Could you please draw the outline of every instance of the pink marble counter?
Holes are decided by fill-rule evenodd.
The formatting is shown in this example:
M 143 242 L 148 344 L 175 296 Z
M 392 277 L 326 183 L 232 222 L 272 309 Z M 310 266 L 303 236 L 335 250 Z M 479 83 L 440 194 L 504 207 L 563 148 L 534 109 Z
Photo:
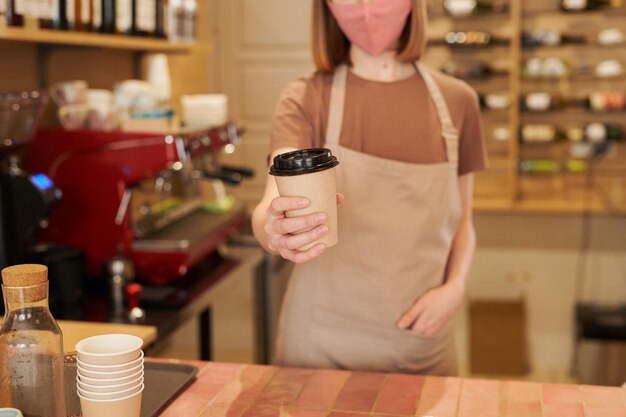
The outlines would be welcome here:
M 461 417 L 626 417 L 626 388 L 470 379 L 353 372 L 332 370 L 293 369 L 267 366 L 196 362 L 190 362 L 199 367 L 198 379 L 162 413 L 162 417 L 387 417 L 414 416 Z

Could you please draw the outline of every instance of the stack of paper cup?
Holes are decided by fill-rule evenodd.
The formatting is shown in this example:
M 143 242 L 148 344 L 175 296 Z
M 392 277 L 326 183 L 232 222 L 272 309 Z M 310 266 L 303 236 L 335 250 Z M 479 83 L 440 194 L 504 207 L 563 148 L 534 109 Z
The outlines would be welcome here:
M 77 365 L 77 390 L 81 405 L 83 417 L 139 417 L 140 413 L 142 393 L 144 388 L 144 355 L 141 349 L 143 340 L 135 336 L 122 334 L 109 334 L 87 338 L 81 341 L 75 346 L 78 354 Z
M 225 124 L 228 120 L 228 99 L 226 95 L 220 94 L 203 94 L 199 95 L 186 95 L 181 97 L 183 113 L 183 121 L 186 126 L 192 128 L 200 128 L 217 126 Z

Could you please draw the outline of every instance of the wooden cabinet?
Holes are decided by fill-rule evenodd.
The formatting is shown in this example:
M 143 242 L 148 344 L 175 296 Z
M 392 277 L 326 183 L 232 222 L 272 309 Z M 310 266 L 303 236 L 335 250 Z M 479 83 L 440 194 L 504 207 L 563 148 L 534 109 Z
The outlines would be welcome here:
M 544 112 L 529 112 L 522 109 L 519 102 L 526 93 L 545 92 L 555 97 L 580 100 L 595 91 L 611 91 L 626 92 L 626 75 L 604 78 L 594 76 L 593 71 L 599 63 L 613 58 L 626 68 L 622 53 L 626 51 L 626 43 L 603 47 L 597 43 L 597 34 L 604 29 L 613 28 L 626 33 L 626 8 L 607 9 L 590 12 L 568 13 L 559 12 L 558 0 L 535 1 L 509 0 L 509 11 L 503 13 L 479 14 L 461 18 L 453 18 L 443 12 L 443 1 L 430 0 L 430 14 L 429 39 L 441 39 L 450 31 L 485 31 L 501 41 L 494 45 L 478 48 L 451 48 L 445 45 L 430 46 L 425 61 L 438 68 L 450 61 L 464 62 L 475 61 L 488 63 L 498 75 L 468 81 L 481 94 L 504 94 L 510 97 L 511 105 L 505 110 L 484 110 L 482 116 L 490 164 L 489 169 L 476 175 L 475 208 L 482 211 L 562 212 L 626 213 L 626 152 L 622 141 L 611 147 L 608 153 L 592 158 L 580 158 L 573 154 L 573 143 L 568 141 L 540 144 L 530 144 L 519 140 L 520 129 L 527 124 L 548 124 L 564 131 L 594 122 L 622 124 L 625 128 L 624 112 L 606 113 L 590 113 L 580 105 Z M 521 32 L 532 33 L 541 31 L 557 31 L 567 35 L 584 36 L 587 40 L 582 44 L 564 44 L 556 46 L 522 47 Z M 523 71 L 529 59 L 557 58 L 566 65 L 570 73 L 567 77 L 528 78 Z M 521 169 L 523 161 L 553 161 L 557 168 L 551 173 L 528 173 Z M 502 130 L 508 131 L 508 140 L 502 140 Z M 585 70 L 589 73 L 576 74 Z

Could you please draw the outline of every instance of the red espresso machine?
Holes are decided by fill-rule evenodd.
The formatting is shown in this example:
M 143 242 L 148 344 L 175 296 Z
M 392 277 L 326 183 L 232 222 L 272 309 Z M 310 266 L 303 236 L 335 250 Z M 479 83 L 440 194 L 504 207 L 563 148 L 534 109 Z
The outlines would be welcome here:
M 206 210 L 206 188 L 212 182 L 237 184 L 244 178 L 252 175 L 252 171 L 242 168 L 222 166 L 218 163 L 219 154 L 225 146 L 232 148 L 240 141 L 240 132 L 233 123 L 204 130 L 185 131 L 175 134 L 154 134 L 115 132 L 41 130 L 29 146 L 25 163 L 28 168 L 46 173 L 63 193 L 64 197 L 50 218 L 40 239 L 79 248 L 86 254 L 87 275 L 94 277 L 101 276 L 108 260 L 118 256 L 123 256 L 132 260 L 137 278 L 154 285 L 174 284 L 184 279 L 189 271 L 217 250 L 219 246 L 245 226 L 247 219 L 242 207 L 234 207 L 220 214 L 212 213 Z

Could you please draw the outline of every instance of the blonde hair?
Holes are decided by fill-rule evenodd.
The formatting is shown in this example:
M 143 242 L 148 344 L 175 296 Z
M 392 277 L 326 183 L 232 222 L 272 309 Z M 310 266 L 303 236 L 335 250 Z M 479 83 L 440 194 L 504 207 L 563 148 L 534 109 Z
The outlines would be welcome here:
M 333 72 L 336 67 L 344 63 L 349 63 L 349 56 L 350 42 L 341 29 L 331 12 L 325 0 L 313 0 L 312 27 L 312 52 L 315 65 L 318 71 L 327 72 Z M 426 37 L 427 17 L 425 0 L 412 0 L 413 8 L 400 37 L 397 49 L 397 59 L 403 62 L 411 62 L 419 60 L 426 47 Z

